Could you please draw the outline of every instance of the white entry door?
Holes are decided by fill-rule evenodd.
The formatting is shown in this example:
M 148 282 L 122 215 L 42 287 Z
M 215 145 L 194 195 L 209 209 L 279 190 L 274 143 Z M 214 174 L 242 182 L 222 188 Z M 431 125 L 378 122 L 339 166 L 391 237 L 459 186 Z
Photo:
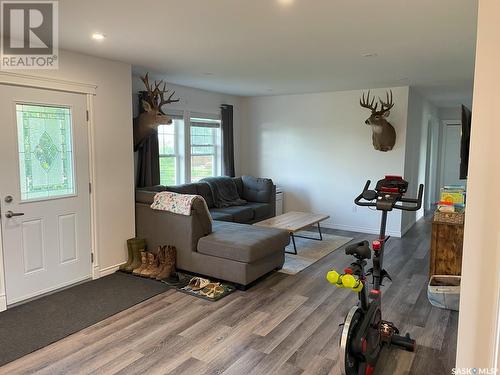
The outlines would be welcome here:
M 88 141 L 85 95 L 6 85 L 0 85 L 0 122 L 1 126 L 0 149 L 0 200 L 4 264 L 7 304 L 12 304 L 90 278 L 91 272 L 90 193 L 89 186 Z

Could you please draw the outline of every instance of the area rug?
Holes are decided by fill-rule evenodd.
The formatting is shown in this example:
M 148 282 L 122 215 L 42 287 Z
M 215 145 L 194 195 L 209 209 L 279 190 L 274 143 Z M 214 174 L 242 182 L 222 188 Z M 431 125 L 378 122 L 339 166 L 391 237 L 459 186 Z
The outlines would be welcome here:
M 285 253 L 285 262 L 283 267 L 280 272 L 292 275 L 297 273 L 308 267 L 337 249 L 350 242 L 353 238 L 327 234 L 323 234 L 323 241 L 318 241 L 296 237 L 295 239 L 298 255 Z M 317 233 L 306 231 L 308 232 L 299 232 L 298 235 L 303 235 L 311 237 L 317 236 Z M 293 252 L 293 244 L 291 240 L 286 249 L 287 252 Z
M 12 308 L 0 313 L 0 366 L 48 345 L 131 307 L 169 289 L 167 285 L 158 282 L 121 273 L 114 274 L 95 280 L 87 282 Z
M 206 296 L 206 289 L 198 290 L 192 290 L 188 285 L 192 277 L 196 276 L 185 273 L 177 272 L 168 279 L 161 280 L 161 282 L 169 286 L 174 287 L 180 292 L 184 293 L 203 299 L 213 302 L 217 301 L 221 299 L 234 292 L 237 289 L 234 285 L 216 280 L 211 280 L 207 278 L 210 282 L 214 282 L 219 284 L 223 288 L 223 292 L 212 297 Z

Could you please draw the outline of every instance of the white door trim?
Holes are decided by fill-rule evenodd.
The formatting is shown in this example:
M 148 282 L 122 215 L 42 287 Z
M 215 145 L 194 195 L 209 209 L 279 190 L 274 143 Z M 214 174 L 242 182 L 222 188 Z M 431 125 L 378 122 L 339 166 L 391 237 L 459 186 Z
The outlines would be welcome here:
M 99 263 L 99 253 L 97 237 L 97 233 L 98 223 L 96 214 L 97 210 L 96 195 L 97 187 L 95 181 L 96 171 L 95 156 L 95 131 L 94 126 L 95 122 L 94 117 L 94 95 L 87 94 L 88 125 L 89 149 L 89 171 L 90 173 L 89 178 L 91 190 L 90 193 L 90 201 L 91 207 L 90 211 L 91 227 L 91 239 L 93 263 L 92 266 L 92 278 L 97 280 L 100 276 Z
M 92 187 L 90 198 L 91 205 L 90 209 L 91 241 L 94 262 L 92 266 L 92 278 L 96 279 L 100 277 L 99 266 L 99 252 L 97 240 L 96 196 L 95 171 L 95 158 L 94 103 L 94 97 L 96 94 L 97 85 L 61 80 L 18 73 L 4 72 L 0 72 L 0 84 L 19 86 L 77 93 L 86 95 L 88 116 L 89 161 L 89 169 L 90 173 L 89 180 Z M 7 303 L 5 281 L 4 258 L 2 232 L 0 227 L 0 312 L 7 310 Z
M 96 95 L 97 85 L 85 83 L 63 80 L 54 78 L 42 77 L 20 73 L 8 72 L 2 71 L 4 72 L 0 72 L 0 83 L 4 84 L 29 87 L 46 89 L 76 93 Z

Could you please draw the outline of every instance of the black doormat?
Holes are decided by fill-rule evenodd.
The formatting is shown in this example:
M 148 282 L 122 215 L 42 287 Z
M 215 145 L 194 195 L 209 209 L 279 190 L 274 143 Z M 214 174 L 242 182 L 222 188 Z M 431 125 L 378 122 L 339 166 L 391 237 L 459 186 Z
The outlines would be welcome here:
M 15 307 L 0 313 L 0 366 L 12 361 L 70 335 L 168 290 L 170 286 L 158 282 L 121 273 L 115 273 L 108 276 L 81 284 L 67 289 Z

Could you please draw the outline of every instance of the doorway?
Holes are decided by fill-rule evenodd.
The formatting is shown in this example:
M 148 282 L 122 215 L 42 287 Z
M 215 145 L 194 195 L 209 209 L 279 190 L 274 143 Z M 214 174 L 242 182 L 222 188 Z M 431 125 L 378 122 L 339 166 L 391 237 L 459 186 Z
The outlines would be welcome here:
M 443 131 L 442 129 L 443 138 L 441 154 L 440 183 L 441 187 L 453 185 L 466 187 L 466 180 L 460 179 L 460 158 L 461 136 L 462 127 L 461 126 L 461 122 L 457 121 L 443 121 Z
M 81 94 L 7 85 L 0 85 L 0 114 L 2 118 L 3 132 L 0 142 L 0 159 L 2 174 L 0 181 L 0 199 L 3 258 L 7 306 L 92 278 L 89 154 L 87 111 L 87 97 Z

